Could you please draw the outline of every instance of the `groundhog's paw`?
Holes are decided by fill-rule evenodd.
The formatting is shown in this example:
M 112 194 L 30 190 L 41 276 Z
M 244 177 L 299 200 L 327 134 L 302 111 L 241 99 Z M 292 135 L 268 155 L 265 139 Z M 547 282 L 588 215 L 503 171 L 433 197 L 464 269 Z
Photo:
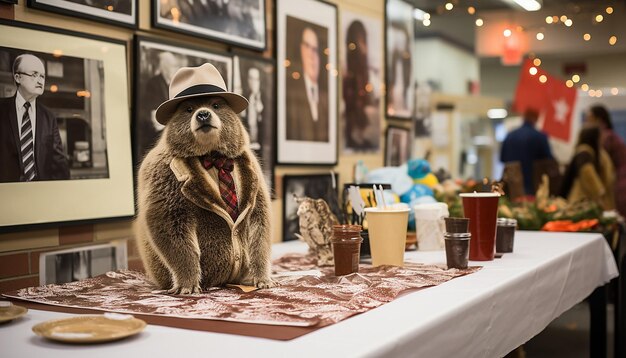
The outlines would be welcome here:
M 278 285 L 277 282 L 276 282 L 270 278 L 263 278 L 261 279 L 255 279 L 254 282 L 254 286 L 259 288 L 262 289 L 274 287 Z
M 180 286 L 176 286 L 167 291 L 168 294 L 181 295 L 199 294 L 201 291 L 200 287 L 196 285 L 197 286 L 184 287 Z

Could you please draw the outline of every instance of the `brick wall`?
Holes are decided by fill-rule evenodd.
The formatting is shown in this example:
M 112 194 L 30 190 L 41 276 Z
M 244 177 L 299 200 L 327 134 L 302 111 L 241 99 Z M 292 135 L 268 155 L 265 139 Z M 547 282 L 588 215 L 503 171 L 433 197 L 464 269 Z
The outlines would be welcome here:
M 35 286 L 39 285 L 39 255 L 44 252 L 57 251 L 77 247 L 99 244 L 121 239 L 127 240 L 128 265 L 131 270 L 143 270 L 143 268 L 132 233 L 132 220 L 126 220 L 113 223 L 76 226 L 68 226 L 51 229 L 0 234 L 0 293 L 24 287 Z

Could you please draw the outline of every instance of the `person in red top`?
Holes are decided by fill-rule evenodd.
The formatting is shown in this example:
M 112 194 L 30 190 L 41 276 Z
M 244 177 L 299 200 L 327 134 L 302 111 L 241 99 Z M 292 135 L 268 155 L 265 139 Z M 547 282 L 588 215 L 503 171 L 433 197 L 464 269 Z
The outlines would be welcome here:
M 614 166 L 616 175 L 615 187 L 614 191 L 616 195 L 615 200 L 617 210 L 622 216 L 626 217 L 626 183 L 626 145 L 623 140 L 613 129 L 613 125 L 608 111 L 603 105 L 593 105 L 587 113 L 587 119 L 590 124 L 597 125 L 601 131 L 601 141 L 605 150 L 609 155 Z

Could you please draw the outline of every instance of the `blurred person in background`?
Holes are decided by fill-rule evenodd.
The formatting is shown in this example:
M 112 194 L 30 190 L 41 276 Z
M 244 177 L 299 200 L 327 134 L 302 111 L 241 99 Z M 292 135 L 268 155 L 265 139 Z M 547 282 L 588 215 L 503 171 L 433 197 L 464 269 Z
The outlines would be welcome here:
M 610 115 L 607 109 L 601 105 L 594 105 L 587 111 L 586 118 L 590 125 L 597 125 L 600 129 L 602 146 L 608 154 L 614 167 L 616 176 L 614 191 L 615 194 L 619 194 L 615 198 L 616 210 L 624 217 L 626 217 L 626 145 L 622 139 L 615 133 Z
M 603 210 L 611 210 L 615 208 L 614 196 L 615 172 L 611 161 L 608 155 L 601 145 L 600 129 L 596 126 L 587 126 L 580 131 L 574 155 L 569 164 L 565 173 L 561 190 L 561 196 L 566 199 L 571 203 L 586 199 L 596 202 Z
M 524 121 L 522 126 L 510 132 L 506 137 L 502 145 L 500 158 L 501 162 L 505 163 L 519 161 L 521 166 L 524 182 L 524 190 L 527 195 L 534 195 L 533 180 L 533 165 L 535 161 L 553 158 L 547 136 L 546 134 L 536 129 L 535 126 L 539 118 L 539 112 L 529 107 L 524 114 Z

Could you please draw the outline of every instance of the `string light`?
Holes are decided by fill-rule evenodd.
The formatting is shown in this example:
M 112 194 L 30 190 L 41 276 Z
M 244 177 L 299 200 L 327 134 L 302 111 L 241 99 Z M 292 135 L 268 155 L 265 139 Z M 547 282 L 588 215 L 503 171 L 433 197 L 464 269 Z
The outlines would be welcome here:
M 536 66 L 540 66 L 541 64 L 541 60 L 539 58 L 535 58 L 533 61 L 533 64 Z
M 423 19 L 428 20 L 432 19 L 431 18 L 431 17 L 430 13 L 424 13 L 423 15 Z
M 542 32 L 538 32 L 536 35 L 536 39 L 540 41 L 542 41 L 544 38 L 544 34 Z
M 484 23 L 482 19 L 481 18 L 477 18 L 475 22 L 476 26 L 480 27 L 483 26 L 483 22 Z
M 570 19 L 566 19 L 564 23 L 567 27 L 571 27 L 573 23 L 574 22 Z
M 601 90 L 596 90 L 596 97 L 602 97 L 603 93 Z
M 589 90 L 589 86 L 585 83 L 581 85 L 581 89 L 584 91 L 588 91 Z
M 603 19 L 603 15 L 599 14 L 595 16 L 595 21 L 598 23 L 602 22 L 604 18 Z
M 566 82 L 566 86 L 570 88 L 573 87 L 574 83 L 572 80 L 567 80 Z
M 504 30 L 503 33 L 504 37 L 510 37 L 512 33 L 510 29 L 509 30 L 508 28 Z
M 530 75 L 534 75 L 533 76 L 537 74 L 538 71 L 536 67 L 530 67 L 529 71 Z
M 473 6 L 469 6 L 467 10 L 467 11 L 470 15 L 474 15 L 475 13 L 475 8 Z
M 424 19 L 423 21 L 423 25 L 427 27 L 430 26 L 431 22 L 432 21 L 428 19 Z
M 542 75 L 539 77 L 539 81 L 542 83 L 546 83 L 547 81 L 547 77 L 546 75 Z
M 575 83 L 578 83 L 580 80 L 580 76 L 576 74 L 575 73 L 572 77 L 572 81 Z
M 607 14 L 612 14 L 613 12 L 613 7 L 609 6 L 610 7 L 607 7 L 605 11 L 606 11 Z
M 547 16 L 545 20 L 547 24 L 551 24 L 555 21 L 553 21 L 553 17 L 551 16 Z
M 594 97 L 595 97 L 596 91 L 592 89 L 591 88 L 588 92 L 589 96 Z
M 614 35 L 609 38 L 609 43 L 611 46 L 616 44 L 617 41 L 617 37 Z
M 553 23 L 558 23 L 559 21 L 559 17 L 555 15 L 551 17 L 553 18 Z
M 615 96 L 619 94 L 619 92 L 618 88 L 614 87 L 611 90 L 611 94 Z
M 447 10 L 449 11 L 453 9 L 454 5 L 451 3 L 449 2 L 445 4 L 446 11 Z
M 589 33 L 585 33 L 583 36 L 583 39 L 586 41 L 590 41 L 591 39 L 591 35 Z

